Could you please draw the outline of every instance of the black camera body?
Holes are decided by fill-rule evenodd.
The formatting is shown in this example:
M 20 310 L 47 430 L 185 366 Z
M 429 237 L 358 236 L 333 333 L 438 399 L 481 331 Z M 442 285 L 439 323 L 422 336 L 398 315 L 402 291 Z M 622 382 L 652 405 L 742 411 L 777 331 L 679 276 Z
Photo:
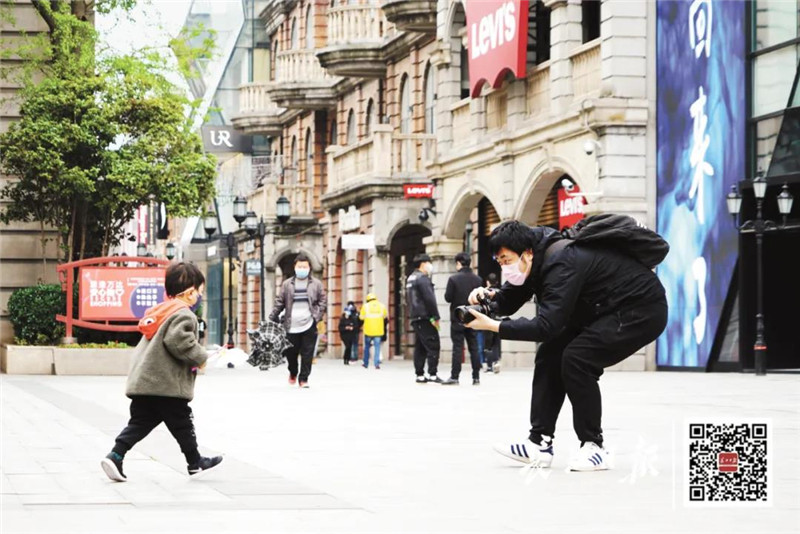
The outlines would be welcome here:
M 498 310 L 498 306 L 488 295 L 483 295 L 478 298 L 478 305 L 466 305 L 460 306 L 455 309 L 455 317 L 460 323 L 465 325 L 475 319 L 475 315 L 472 314 L 472 310 L 476 311 L 493 318 L 496 316 Z

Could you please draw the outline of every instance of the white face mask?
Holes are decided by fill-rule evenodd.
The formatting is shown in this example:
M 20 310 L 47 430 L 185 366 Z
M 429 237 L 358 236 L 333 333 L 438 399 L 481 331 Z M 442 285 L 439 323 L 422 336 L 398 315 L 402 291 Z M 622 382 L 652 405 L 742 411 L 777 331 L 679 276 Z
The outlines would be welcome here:
M 516 286 L 523 286 L 528 274 L 527 272 L 530 268 L 530 262 L 525 262 L 529 264 L 525 271 L 520 270 L 520 264 L 522 260 L 522 255 L 517 262 L 509 265 L 503 265 L 501 268 L 504 279 L 510 284 Z
M 427 263 L 427 269 L 426 271 L 429 276 L 433 275 L 434 271 L 435 271 L 434 266 L 432 263 Z

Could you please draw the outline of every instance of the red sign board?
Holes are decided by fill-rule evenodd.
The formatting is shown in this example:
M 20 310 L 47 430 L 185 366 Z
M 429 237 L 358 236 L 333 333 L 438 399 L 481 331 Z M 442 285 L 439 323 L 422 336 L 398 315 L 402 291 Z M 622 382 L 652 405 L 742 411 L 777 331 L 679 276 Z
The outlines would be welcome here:
M 738 472 L 739 462 L 738 453 L 734 452 L 719 452 L 718 455 L 718 470 L 721 472 Z
M 558 195 L 559 230 L 569 227 L 571 227 L 579 221 L 584 218 L 584 206 L 587 202 L 583 196 L 570 196 L 565 188 L 558 188 Z M 576 183 L 570 192 L 573 195 L 580 192 L 580 189 Z
M 408 199 L 411 198 L 433 198 L 433 184 L 404 184 L 403 188 L 404 192 L 404 198 Z
M 478 96 L 483 85 L 488 82 L 494 87 L 498 87 L 507 73 L 512 72 L 518 77 L 524 77 L 526 73 L 526 53 L 529 0 L 471 0 L 466 3 L 468 34 L 469 69 L 471 93 L 473 98 Z
M 163 301 L 165 297 L 165 269 L 154 267 L 82 267 L 79 272 L 80 292 L 79 320 L 130 321 L 141 319 L 147 309 Z

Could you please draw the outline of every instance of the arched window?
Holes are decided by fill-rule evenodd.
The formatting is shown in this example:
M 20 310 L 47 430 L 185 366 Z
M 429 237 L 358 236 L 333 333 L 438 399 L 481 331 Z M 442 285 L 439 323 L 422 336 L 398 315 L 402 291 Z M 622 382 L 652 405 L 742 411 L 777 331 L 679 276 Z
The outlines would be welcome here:
M 400 127 L 401 133 L 406 134 L 411 133 L 411 126 L 412 108 L 410 94 L 410 82 L 407 75 L 403 75 L 401 80 L 400 97 Z
M 339 145 L 338 134 L 338 125 L 335 116 L 331 122 L 330 129 L 330 140 L 329 145 Z
M 272 79 L 277 81 L 278 75 L 278 64 L 279 42 L 277 39 L 274 39 L 273 51 L 272 60 Z
M 305 27 L 305 31 L 306 49 L 313 50 L 314 48 L 314 26 L 312 10 L 312 4 L 310 4 L 306 10 Z
M 299 35 L 298 34 L 297 19 L 293 17 L 291 23 L 290 44 L 290 48 L 294 50 L 298 48 Z
M 306 129 L 305 148 L 305 165 L 306 185 L 314 185 L 314 153 L 313 149 L 314 147 L 311 128 Z
M 346 135 L 346 141 L 348 145 L 352 145 L 356 144 L 357 140 L 357 136 L 354 111 L 351 109 L 348 114 L 347 122 Z
M 372 132 L 372 126 L 374 122 L 374 103 L 373 99 L 369 99 L 366 110 L 365 121 L 365 126 L 364 130 L 365 134 L 365 138 L 371 136 Z
M 287 174 L 287 180 L 289 184 L 293 184 L 297 183 L 297 176 L 299 164 L 299 158 L 297 140 L 297 136 L 292 136 L 290 156 L 291 157 L 290 164 L 290 168 Z
M 432 64 L 429 61 L 425 71 L 425 92 L 424 96 L 425 104 L 425 132 L 429 134 L 434 134 L 436 125 L 435 120 L 436 119 L 435 114 L 436 91 L 435 70 Z

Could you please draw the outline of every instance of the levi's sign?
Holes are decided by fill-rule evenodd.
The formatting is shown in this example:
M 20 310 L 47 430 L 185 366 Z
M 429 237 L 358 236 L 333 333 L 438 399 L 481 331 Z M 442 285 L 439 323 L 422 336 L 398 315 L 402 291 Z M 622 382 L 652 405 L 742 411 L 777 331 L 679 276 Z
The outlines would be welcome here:
M 404 190 L 404 196 L 406 199 L 413 198 L 433 198 L 433 184 L 404 184 L 403 188 Z
M 519 77 L 524 77 L 526 66 L 526 49 L 529 0 L 511 0 L 505 1 L 471 0 L 465 3 L 468 29 L 470 89 L 473 98 L 479 95 L 483 85 L 488 82 L 494 87 L 498 87 L 508 71 Z

